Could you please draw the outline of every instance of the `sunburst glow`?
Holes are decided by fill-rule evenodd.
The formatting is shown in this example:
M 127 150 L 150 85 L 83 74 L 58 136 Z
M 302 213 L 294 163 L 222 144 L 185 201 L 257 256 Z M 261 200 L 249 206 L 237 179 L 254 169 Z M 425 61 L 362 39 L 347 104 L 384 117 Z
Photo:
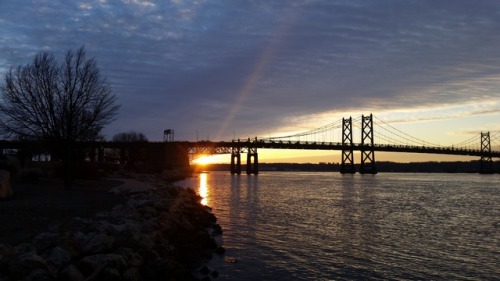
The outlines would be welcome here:
M 230 158 L 226 155 L 200 155 L 200 156 L 194 159 L 193 162 L 194 164 L 201 165 L 207 165 L 217 163 L 223 163 L 227 162 L 227 159 L 224 158 Z
M 202 156 L 198 158 L 193 160 L 193 162 L 199 165 L 205 165 L 210 163 L 209 156 Z

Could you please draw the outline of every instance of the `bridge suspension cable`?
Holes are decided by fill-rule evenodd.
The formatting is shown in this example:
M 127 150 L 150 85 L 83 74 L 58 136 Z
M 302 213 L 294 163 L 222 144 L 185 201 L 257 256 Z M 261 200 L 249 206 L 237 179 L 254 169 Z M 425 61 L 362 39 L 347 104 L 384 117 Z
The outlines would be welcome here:
M 500 147 L 500 132 L 493 132 L 492 136 L 491 134 L 490 137 L 491 145 L 496 147 Z
M 333 131 L 335 129 L 340 129 L 342 124 L 341 119 L 336 121 L 328 124 L 321 127 L 310 130 L 303 132 L 282 136 L 263 138 L 263 140 L 276 140 L 291 139 L 301 137 L 324 133 L 329 131 Z
M 491 136 L 489 137 L 493 140 L 500 141 L 500 132 L 493 132 Z
M 378 131 L 377 130 L 375 138 L 378 144 L 380 140 L 387 142 L 387 144 L 400 144 L 400 140 L 398 140 Z
M 391 134 L 394 135 L 400 139 L 407 141 L 406 145 L 410 144 L 420 146 L 424 146 L 441 147 L 441 145 L 433 143 L 417 138 L 406 133 L 396 128 L 382 120 L 374 116 L 375 119 L 380 122 L 379 126 L 376 127 L 378 131 L 378 129 L 382 129 Z M 397 143 L 399 142 L 395 139 L 383 134 L 382 135 L 387 139 L 385 140 L 389 139 L 396 142 Z M 376 139 L 380 137 L 378 132 L 375 138 Z M 403 144 L 400 142 L 399 140 L 400 144 Z M 390 129 L 386 128 L 389 127 Z
M 470 138 L 459 143 L 456 143 L 452 145 L 455 147 L 478 147 L 480 143 L 480 136 L 477 135 Z
M 440 145 L 411 135 L 395 127 L 375 116 L 374 115 L 375 125 L 375 143 L 379 145 L 410 146 L 446 149 L 464 149 L 469 150 L 473 149 L 480 150 L 481 140 L 479 136 L 474 136 L 460 142 L 449 145 Z M 262 138 L 260 139 L 264 141 L 282 141 L 286 140 L 295 142 L 295 140 L 302 141 L 324 142 L 327 138 L 329 142 L 333 143 L 334 135 L 342 134 L 343 126 L 343 120 L 338 120 L 323 126 L 302 132 L 287 135 Z M 491 145 L 500 148 L 500 131 L 490 133 Z M 352 118 L 352 127 L 362 129 L 362 116 Z M 341 142 L 340 138 L 335 142 Z

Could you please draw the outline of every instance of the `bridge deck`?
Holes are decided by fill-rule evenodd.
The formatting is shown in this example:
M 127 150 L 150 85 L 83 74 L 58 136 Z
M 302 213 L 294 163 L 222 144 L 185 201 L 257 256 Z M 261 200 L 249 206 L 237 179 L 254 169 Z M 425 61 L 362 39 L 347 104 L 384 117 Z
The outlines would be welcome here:
M 361 151 L 363 150 L 368 151 L 372 149 L 371 146 L 355 143 L 351 146 L 340 143 L 326 142 L 297 142 L 275 141 L 266 141 L 260 140 L 255 142 L 251 141 L 229 142 L 212 142 L 208 141 L 192 142 L 180 142 L 194 150 L 196 148 L 198 153 L 217 154 L 230 154 L 232 147 L 240 148 L 243 151 L 249 147 L 269 149 L 293 149 L 316 150 L 346 150 Z M 372 150 L 379 152 L 391 152 L 414 153 L 437 154 L 453 155 L 476 156 L 485 156 L 481 150 L 475 149 L 459 149 L 451 147 L 429 147 L 421 146 L 397 145 L 375 144 Z M 488 156 L 500 158 L 500 151 L 492 151 Z
M 275 141 L 259 140 L 257 141 L 239 141 L 232 142 L 222 141 L 218 142 L 204 141 L 193 142 L 185 141 L 177 141 L 176 143 L 187 147 L 193 152 L 208 154 L 230 154 L 233 148 L 239 148 L 241 152 L 245 152 L 249 147 L 253 148 L 270 149 L 289 149 L 312 150 L 335 150 L 339 151 L 352 149 L 354 151 L 368 151 L 372 149 L 370 146 L 355 143 L 351 146 L 333 142 L 303 142 Z M 403 145 L 375 144 L 372 151 L 381 152 L 421 153 L 430 154 L 459 155 L 470 156 L 489 156 L 495 158 L 500 158 L 500 151 L 491 151 L 491 153 L 486 155 L 479 149 L 459 149 L 451 147 L 431 147 Z M 43 146 L 34 142 L 4 141 L 0 141 L 0 149 L 11 149 L 40 148 Z M 156 144 L 152 142 L 146 143 L 136 143 L 134 144 L 126 143 L 104 142 L 85 143 L 83 146 L 96 146 L 108 148 L 119 148 L 125 146 L 135 145 Z

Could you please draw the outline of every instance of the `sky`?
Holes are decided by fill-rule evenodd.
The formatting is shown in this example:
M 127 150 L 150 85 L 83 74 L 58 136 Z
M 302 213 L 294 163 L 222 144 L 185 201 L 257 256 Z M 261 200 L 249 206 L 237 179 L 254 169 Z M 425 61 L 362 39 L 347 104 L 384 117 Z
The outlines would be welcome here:
M 132 131 L 144 133 L 150 141 L 162 141 L 164 129 L 174 129 L 176 140 L 208 139 L 213 141 L 260 136 L 274 136 L 313 129 L 350 116 L 373 115 L 407 133 L 435 143 L 448 145 L 465 140 L 482 131 L 500 132 L 500 1 L 494 0 L 362 0 L 163 0 L 159 1 L 121 0 L 64 1 L 52 0 L 0 0 L 0 84 L 9 68 L 30 63 L 40 51 L 52 52 L 60 61 L 66 51 L 84 46 L 88 56 L 95 58 L 102 74 L 106 77 L 121 107 L 115 121 L 107 126 L 103 133 L 109 138 L 118 133 Z M 317 154 L 287 151 L 264 159 L 304 159 Z M 396 161 L 398 156 L 386 156 Z

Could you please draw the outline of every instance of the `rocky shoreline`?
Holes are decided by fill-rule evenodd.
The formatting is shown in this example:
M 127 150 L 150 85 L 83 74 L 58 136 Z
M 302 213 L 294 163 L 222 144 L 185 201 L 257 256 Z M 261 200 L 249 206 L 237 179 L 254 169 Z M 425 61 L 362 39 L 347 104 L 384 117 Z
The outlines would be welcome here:
M 117 205 L 110 211 L 100 213 L 93 218 L 74 218 L 67 225 L 51 231 L 39 234 L 29 243 L 23 243 L 16 246 L 0 244 L 0 280 L 121 280 L 125 281 L 154 280 L 211 280 L 217 277 L 218 273 L 202 266 L 215 253 L 223 253 L 223 248 L 219 246 L 214 238 L 222 233 L 210 208 L 199 203 L 201 199 L 193 190 L 169 185 L 164 187 L 132 194 L 124 204 Z

